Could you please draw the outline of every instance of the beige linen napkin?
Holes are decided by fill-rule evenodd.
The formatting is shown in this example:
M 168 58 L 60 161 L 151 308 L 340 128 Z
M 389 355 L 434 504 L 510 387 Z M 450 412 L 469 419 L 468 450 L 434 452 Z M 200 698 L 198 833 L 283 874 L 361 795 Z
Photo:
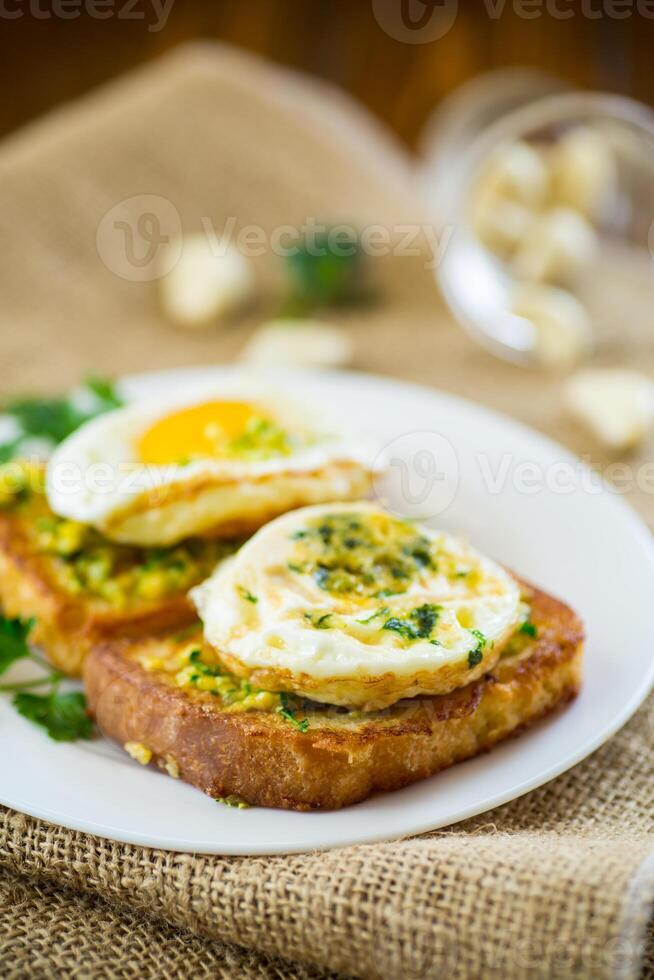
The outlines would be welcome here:
M 652 701 L 629 725 L 591 758 L 548 786 L 466 825 L 420 839 L 300 856 L 248 859 L 171 854 L 99 840 L 0 809 L 0 868 L 4 875 L 0 908 L 0 965 L 11 976 L 149 976 L 177 974 L 310 977 L 325 969 L 363 977 L 636 977 L 644 964 L 646 928 L 654 894 Z M 138 280 L 146 265 L 125 266 L 114 224 L 137 218 L 153 195 L 171 204 L 184 229 L 222 229 L 231 217 L 269 233 L 281 225 L 318 221 L 384 225 L 406 242 L 406 225 L 426 221 L 404 154 L 372 120 L 337 93 L 227 49 L 202 45 L 181 51 L 20 132 L 0 149 L 0 226 L 4 230 L 0 269 L 0 391 L 61 390 L 89 372 L 112 373 L 232 359 L 257 318 L 276 309 L 281 260 L 267 249 L 253 260 L 267 297 L 246 322 L 209 333 L 183 334 L 161 321 L 154 282 Z M 453 323 L 437 297 L 429 264 L 429 233 L 419 232 L 420 254 L 384 256 L 373 263 L 380 301 L 340 316 L 355 339 L 358 367 L 440 386 L 509 412 L 581 450 L 583 438 L 565 421 L 558 399 L 558 381 L 497 363 L 470 342 Z M 633 500 L 653 522 L 652 496 L 634 491 Z M 77 946 L 89 963 L 73 972 Z

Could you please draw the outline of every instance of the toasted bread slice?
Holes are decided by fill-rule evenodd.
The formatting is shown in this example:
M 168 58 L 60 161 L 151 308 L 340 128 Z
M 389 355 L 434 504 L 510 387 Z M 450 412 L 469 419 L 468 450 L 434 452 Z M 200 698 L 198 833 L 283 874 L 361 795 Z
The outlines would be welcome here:
M 169 636 L 138 641 L 118 640 L 98 645 L 87 658 L 84 674 L 88 703 L 101 729 L 144 763 L 152 762 L 216 798 L 234 797 L 247 803 L 301 810 L 339 808 L 362 800 L 374 793 L 399 788 L 484 751 L 573 698 L 580 688 L 583 630 L 580 621 L 566 605 L 536 590 L 528 590 L 536 636 L 518 633 L 492 672 L 448 695 L 407 699 L 381 711 L 367 714 L 263 692 L 251 692 L 246 683 L 221 672 L 198 631 L 195 638 Z
M 180 628 L 196 620 L 195 609 L 187 595 L 189 589 L 208 575 L 222 557 L 234 550 L 235 544 L 193 539 L 175 547 L 163 549 L 131 548 L 106 541 L 96 532 L 70 521 L 63 521 L 52 514 L 40 489 L 32 487 L 0 510 L 0 605 L 5 615 L 36 619 L 30 638 L 41 647 L 54 666 L 73 676 L 81 674 L 82 662 L 94 642 L 121 634 L 139 636 L 167 628 Z

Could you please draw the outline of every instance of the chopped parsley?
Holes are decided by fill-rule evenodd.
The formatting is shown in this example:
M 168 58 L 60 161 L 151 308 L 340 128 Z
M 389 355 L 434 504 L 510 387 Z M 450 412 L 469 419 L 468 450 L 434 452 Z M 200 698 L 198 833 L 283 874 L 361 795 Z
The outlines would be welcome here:
M 291 695 L 281 691 L 280 696 L 280 706 L 276 709 L 278 714 L 295 727 L 300 733 L 305 733 L 309 728 L 309 718 L 297 719 L 296 715 L 297 708 L 294 700 Z
M 404 553 L 412 558 L 419 567 L 430 568 L 434 567 L 431 554 L 429 552 L 428 548 L 420 544 L 403 548 Z
M 312 626 L 316 629 L 330 629 L 331 627 L 329 621 L 332 617 L 332 613 L 326 613 L 316 618 L 310 613 L 304 613 L 304 618 L 310 621 Z
M 46 555 L 53 575 L 66 592 L 96 596 L 114 606 L 124 605 L 134 598 L 153 600 L 176 593 L 186 592 L 193 585 L 207 577 L 219 561 L 236 548 L 235 543 L 209 539 L 190 538 L 172 547 L 142 548 L 107 541 L 98 531 L 86 525 L 56 516 L 49 511 L 43 494 L 34 494 L 24 514 L 30 522 L 30 542 L 39 553 Z
M 432 553 L 432 541 L 409 523 L 387 515 L 374 514 L 370 515 L 345 511 L 325 515 L 318 520 L 294 532 L 290 539 L 296 543 L 288 565 L 290 570 L 311 577 L 319 589 L 334 594 L 348 594 L 363 597 L 378 597 L 405 592 L 426 568 L 435 568 Z
M 267 459 L 272 457 L 289 455 L 294 447 L 289 434 L 272 421 L 261 417 L 254 417 L 248 421 L 241 435 L 231 441 L 228 446 L 228 454 L 235 456 L 255 460 Z
M 520 633 L 528 636 L 533 638 L 537 638 L 538 632 L 537 627 L 529 619 L 521 624 L 519 631 Z
M 201 659 L 201 649 L 195 649 L 190 654 L 188 658 L 193 667 L 194 672 L 190 678 L 191 682 L 196 682 L 200 676 L 219 677 L 225 674 L 221 666 L 205 664 Z
M 487 644 L 487 638 L 479 629 L 474 629 L 470 632 L 477 638 L 477 644 L 475 648 L 468 653 L 468 667 L 472 668 L 479 664 L 483 657 L 483 651 Z
M 255 604 L 258 602 L 258 598 L 250 592 L 243 586 L 238 586 L 238 589 L 243 599 L 248 602 Z
M 429 638 L 439 618 L 441 607 L 431 604 L 423 604 L 410 612 L 406 618 L 391 617 L 383 624 L 382 629 L 395 632 L 404 639 L 410 641 Z
M 381 615 L 386 615 L 389 611 L 389 607 L 383 607 L 378 610 L 366 618 L 357 620 L 355 621 L 361 624 L 366 625 L 372 622 Z

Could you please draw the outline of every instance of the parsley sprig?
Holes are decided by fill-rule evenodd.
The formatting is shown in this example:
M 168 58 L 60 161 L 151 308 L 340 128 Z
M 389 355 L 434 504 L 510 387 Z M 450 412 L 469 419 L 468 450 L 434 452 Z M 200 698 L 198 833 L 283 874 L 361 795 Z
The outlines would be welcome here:
M 99 415 L 124 405 L 111 382 L 106 379 L 91 377 L 84 382 L 80 398 L 73 395 L 61 398 L 26 398 L 14 400 L 4 408 L 4 413 L 12 418 L 18 426 L 19 434 L 11 440 L 0 445 L 0 463 L 7 462 L 21 453 L 24 443 L 33 438 L 43 439 L 54 446 L 62 441 L 83 424 Z
M 370 301 L 374 294 L 366 279 L 362 248 L 359 237 L 354 231 L 339 236 L 336 229 L 327 229 L 312 236 L 308 236 L 291 251 L 286 259 L 286 268 L 290 289 L 290 293 L 280 314 L 289 317 L 307 316 L 316 310 L 338 306 L 343 307 L 357 305 Z
M 42 676 L 32 680 L 0 685 L 0 692 L 14 692 L 13 703 L 18 712 L 26 718 L 45 729 L 50 737 L 57 741 L 71 741 L 79 738 L 90 739 L 94 729 L 88 715 L 84 695 L 77 692 L 60 692 L 59 687 L 64 677 L 62 673 L 53 669 L 29 647 L 28 639 L 36 620 L 0 617 L 0 675 L 4 674 L 10 666 L 19 660 L 29 658 L 44 671 Z M 45 694 L 30 693 L 29 688 L 48 687 Z

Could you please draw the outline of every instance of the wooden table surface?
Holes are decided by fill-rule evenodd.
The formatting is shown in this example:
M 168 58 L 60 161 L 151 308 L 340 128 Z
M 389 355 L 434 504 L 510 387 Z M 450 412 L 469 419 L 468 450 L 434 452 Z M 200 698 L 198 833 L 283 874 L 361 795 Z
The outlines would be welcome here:
M 173 0 L 169 17 L 160 31 L 150 0 L 107 0 L 114 15 L 100 20 L 89 15 L 93 0 L 69 0 L 71 19 L 51 16 L 57 0 L 7 0 L 2 9 L 22 12 L 10 19 L 0 11 L 0 75 L 7 98 L 0 100 L 0 135 L 7 132 L 47 110 L 189 39 L 219 38 L 332 81 L 350 91 L 413 146 L 433 106 L 463 81 L 484 70 L 515 65 L 532 65 L 557 74 L 573 85 L 623 92 L 654 105 L 654 74 L 651 57 L 654 22 L 635 9 L 654 11 L 652 0 L 554 0 L 440 0 L 440 6 L 459 8 L 453 27 L 441 38 L 431 43 L 407 44 L 387 35 L 375 18 L 373 6 L 399 4 L 401 0 L 193 0 Z M 424 0 L 412 0 L 418 12 Z

